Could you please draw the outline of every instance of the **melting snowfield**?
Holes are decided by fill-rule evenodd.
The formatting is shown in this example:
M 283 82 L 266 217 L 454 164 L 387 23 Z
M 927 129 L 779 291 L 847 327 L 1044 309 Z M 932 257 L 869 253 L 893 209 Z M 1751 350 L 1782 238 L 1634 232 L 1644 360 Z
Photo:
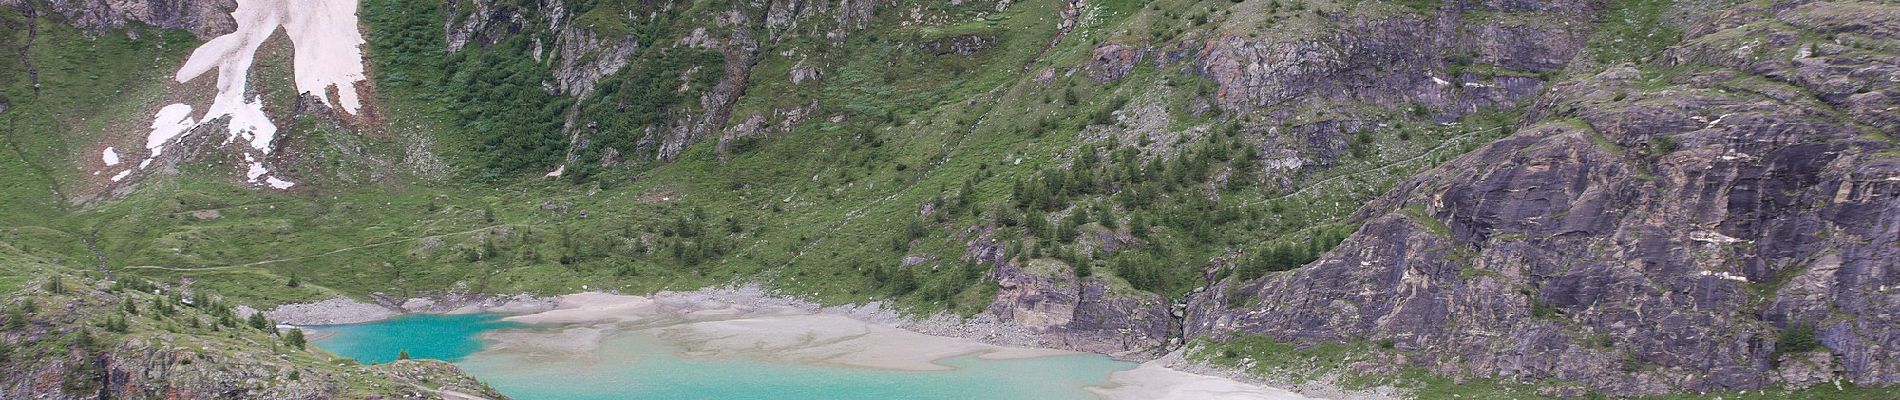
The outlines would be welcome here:
M 360 45 L 365 43 L 357 25 L 358 0 L 237 0 L 237 8 L 232 14 L 238 25 L 236 31 L 213 39 L 198 47 L 174 76 L 178 83 L 188 82 L 215 70 L 217 94 L 201 116 L 192 118 L 194 106 L 180 103 L 165 106 L 155 115 L 146 144 L 149 154 L 139 165 L 141 169 L 146 167 L 177 139 L 203 123 L 229 116 L 227 143 L 242 139 L 251 149 L 243 155 L 248 165 L 246 177 L 249 182 L 286 190 L 295 183 L 275 175 L 262 161 L 270 154 L 278 130 L 265 113 L 262 96 L 246 97 L 249 73 L 259 47 L 281 27 L 288 35 L 294 48 L 293 72 L 297 91 L 317 97 L 322 103 L 355 115 L 362 105 L 354 84 L 365 79 Z M 117 154 L 107 153 L 107 166 L 117 165 Z

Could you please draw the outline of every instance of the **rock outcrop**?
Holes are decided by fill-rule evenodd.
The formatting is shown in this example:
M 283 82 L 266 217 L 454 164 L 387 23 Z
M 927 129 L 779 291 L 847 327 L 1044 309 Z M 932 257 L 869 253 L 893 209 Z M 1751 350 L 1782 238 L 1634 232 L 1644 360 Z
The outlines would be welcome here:
M 67 23 L 90 31 L 101 32 L 124 28 L 128 22 L 135 22 L 159 28 L 187 30 L 201 39 L 207 39 L 235 31 L 237 25 L 230 13 L 237 8 L 235 0 L 53 0 L 49 1 L 29 0 L 0 0 L 0 6 L 10 6 L 19 8 L 46 7 L 38 10 L 45 15 L 56 15 Z
M 989 277 L 1000 287 L 987 311 L 1001 321 L 1022 326 L 1040 338 L 1041 345 L 1108 354 L 1129 355 L 1157 350 L 1166 346 L 1179 328 L 1170 312 L 1168 300 L 1159 295 L 1117 286 L 1104 276 L 1078 277 L 1071 266 L 1049 259 L 1032 260 L 1023 265 L 1005 258 L 1004 249 L 987 235 L 972 239 L 964 259 L 995 265 Z
M 1857 23 L 1863 15 L 1895 15 L 1891 4 L 1795 2 L 1765 9 L 1746 7 L 1717 16 L 1731 27 L 1696 34 L 1669 51 L 1665 65 L 1617 68 L 1556 86 L 1532 107 L 1531 123 L 1509 136 L 1401 185 L 1359 212 L 1363 227 L 1339 247 L 1308 267 L 1241 284 L 1234 291 L 1212 290 L 1191 300 L 1186 336 L 1256 334 L 1295 342 L 1385 341 L 1435 373 L 1520 381 L 1570 381 L 1614 395 L 1650 395 L 1682 390 L 1739 390 L 1840 380 L 1871 386 L 1900 383 L 1895 314 L 1895 243 L 1900 241 L 1900 162 L 1885 136 L 1893 114 L 1877 112 L 1900 84 L 1863 77 L 1893 74 L 1896 59 L 1881 50 L 1799 39 L 1803 37 L 1884 37 L 1884 30 Z M 1230 309 L 1228 294 L 1258 298 L 1255 308 Z M 1805 343 L 1800 333 L 1812 329 L 1816 340 Z
M 344 398 L 507 399 L 451 364 L 430 360 L 405 360 L 373 366 L 358 365 L 313 348 L 300 348 L 283 328 L 242 323 L 244 313 L 212 294 L 179 287 L 160 287 L 141 281 L 100 281 L 79 276 L 70 268 L 19 253 L 7 243 L 0 243 L 0 270 L 15 277 L 28 270 L 39 276 L 27 285 L 9 288 L 0 298 L 0 368 L 0 399 L 339 399 Z
M 1444 116 L 1456 116 L 1485 107 L 1507 105 L 1540 92 L 1547 81 L 1539 75 L 1562 69 L 1584 46 L 1591 26 L 1573 22 L 1589 19 L 1593 7 L 1586 1 L 1556 0 L 1525 2 L 1455 2 L 1437 10 L 1415 11 L 1391 4 L 1366 5 L 1323 13 L 1287 10 L 1255 10 L 1278 22 L 1266 29 L 1267 35 L 1227 34 L 1206 39 L 1195 58 L 1198 70 L 1220 86 L 1215 96 L 1222 106 L 1235 111 L 1285 105 L 1366 104 L 1381 107 L 1403 107 L 1418 103 Z M 1469 72 L 1471 65 L 1511 73 L 1505 74 Z M 1493 13 L 1511 13 L 1512 19 L 1474 17 Z

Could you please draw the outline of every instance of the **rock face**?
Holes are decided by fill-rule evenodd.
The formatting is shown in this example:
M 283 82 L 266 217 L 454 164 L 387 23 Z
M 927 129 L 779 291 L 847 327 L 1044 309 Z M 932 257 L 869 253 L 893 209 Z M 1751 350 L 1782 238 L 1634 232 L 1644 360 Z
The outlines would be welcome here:
M 86 30 L 103 31 L 122 28 L 129 22 L 136 22 L 160 28 L 185 30 L 191 32 L 200 39 L 207 39 L 232 32 L 236 29 L 236 23 L 230 14 L 236 7 L 235 0 L 53 0 L 44 2 L 32 0 L 0 0 L 0 5 L 22 8 L 43 6 L 49 8 L 38 10 L 46 14 L 56 14 L 66 22 Z
M 1590 19 L 1591 5 L 1585 1 L 1557 0 L 1521 2 L 1460 2 L 1429 12 L 1360 9 L 1319 17 L 1300 12 L 1262 12 L 1272 18 L 1285 19 L 1266 36 L 1228 35 L 1205 39 L 1196 56 L 1197 69 L 1220 86 L 1215 97 L 1227 109 L 1242 110 L 1289 104 L 1366 104 L 1389 107 L 1418 103 L 1444 114 L 1459 115 L 1483 107 L 1504 105 L 1539 92 L 1545 83 L 1539 74 L 1562 69 L 1585 46 L 1589 26 L 1567 22 Z M 1469 65 L 1488 65 L 1514 74 L 1476 74 L 1463 69 Z M 1484 13 L 1513 13 L 1515 20 L 1473 18 Z
M 259 363 L 249 355 L 231 355 L 193 350 L 160 348 L 142 341 L 128 341 L 107 353 L 91 357 L 76 351 L 60 362 L 37 362 L 32 369 L 20 372 L 32 379 L 11 380 L 15 385 L 0 391 L 9 398 L 66 399 L 153 398 L 183 399 L 243 398 L 296 399 L 336 399 L 353 397 L 346 380 L 354 378 L 330 372 L 288 367 L 287 363 Z M 431 388 L 441 387 L 449 391 L 487 399 L 507 398 L 464 374 L 458 367 L 435 360 L 403 360 L 397 362 L 365 368 L 381 379 L 397 385 L 390 397 L 439 399 L 468 397 L 449 397 Z M 98 382 L 74 382 L 73 377 L 97 373 Z
M 690 145 L 707 138 L 721 138 L 734 103 L 746 92 L 753 65 L 758 61 L 759 42 L 754 33 L 762 29 L 776 36 L 798 27 L 799 22 L 835 16 L 839 26 L 861 26 L 870 16 L 870 3 L 841 2 L 838 10 L 829 10 L 827 4 L 775 3 L 736 3 L 728 10 L 694 11 L 707 14 L 704 25 L 688 33 L 650 37 L 672 51 L 699 49 L 721 53 L 724 62 L 708 73 L 717 77 L 709 88 L 688 93 L 686 104 L 668 112 L 662 123 L 641 127 L 632 132 L 603 132 L 591 117 L 571 113 L 563 128 L 569 137 L 567 162 L 575 162 L 580 151 L 592 147 L 600 134 L 638 136 L 638 148 L 607 148 L 600 152 L 616 156 L 603 158 L 603 164 L 619 163 L 623 154 L 639 154 L 659 160 L 673 160 Z M 506 2 L 476 1 L 450 4 L 444 24 L 449 52 L 498 43 L 511 37 L 528 36 L 534 45 L 534 58 L 548 64 L 548 80 L 542 84 L 549 94 L 571 97 L 578 103 L 586 102 L 602 82 L 615 76 L 647 54 L 647 64 L 659 58 L 641 50 L 654 45 L 641 43 L 639 34 L 628 29 L 605 29 L 585 20 L 591 14 L 573 11 L 562 1 L 540 2 L 534 10 L 521 10 Z M 674 5 L 653 4 L 656 9 L 606 17 L 627 24 L 659 24 L 651 14 L 674 13 Z
M 1626 66 L 1555 86 L 1531 108 L 1530 123 L 1511 135 L 1401 185 L 1359 212 L 1363 227 L 1342 245 L 1308 267 L 1239 284 L 1233 295 L 1257 297 L 1257 308 L 1229 309 L 1222 289 L 1192 298 L 1185 336 L 1256 334 L 1297 342 L 1389 341 L 1418 365 L 1444 374 L 1524 381 L 1567 380 L 1615 395 L 1657 394 L 1678 390 L 1741 390 L 1776 384 L 1799 386 L 1842 378 L 1866 386 L 1900 383 L 1895 314 L 1896 242 L 1900 242 L 1900 161 L 1880 131 L 1891 131 L 1892 112 L 1878 113 L 1900 84 L 1856 77 L 1894 75 L 1896 58 L 1873 50 L 1796 39 L 1853 36 L 1892 38 L 1890 31 L 1857 23 L 1863 15 L 1895 15 L 1900 9 L 1890 4 L 1817 2 L 1735 10 L 1715 16 L 1728 28 L 1695 33 L 1667 53 L 1679 73 L 1657 77 Z M 1790 353 L 1783 346 L 1805 347 L 1793 333 L 1812 327 L 1821 351 Z
M 489 1 L 449 3 L 444 24 L 448 41 L 447 52 L 457 52 L 470 46 L 485 46 L 495 44 L 512 35 L 531 35 L 535 44 L 534 58 L 550 63 L 550 93 L 580 98 L 586 97 L 600 80 L 620 70 L 641 47 L 635 36 L 622 34 L 605 34 L 575 23 L 576 14 L 570 12 L 563 1 L 540 1 L 532 14 L 512 6 Z
M 1051 260 L 1033 260 L 1024 266 L 1005 258 L 1004 250 L 986 234 L 971 241 L 964 259 L 994 264 L 991 276 L 999 287 L 994 301 L 987 311 L 1001 321 L 1018 324 L 1041 338 L 1041 345 L 1108 354 L 1129 354 L 1150 351 L 1165 347 L 1179 326 L 1169 314 L 1168 302 L 1161 295 L 1113 287 L 1106 278 L 1099 276 L 1078 278 L 1070 266 Z

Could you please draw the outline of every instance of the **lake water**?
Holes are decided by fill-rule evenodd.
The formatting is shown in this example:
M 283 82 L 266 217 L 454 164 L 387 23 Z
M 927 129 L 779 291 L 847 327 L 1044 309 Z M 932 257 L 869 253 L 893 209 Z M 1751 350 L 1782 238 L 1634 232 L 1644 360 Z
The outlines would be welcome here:
M 415 358 L 433 358 L 453 362 L 507 395 L 520 400 L 675 399 L 1092 399 L 1084 387 L 1104 384 L 1111 372 L 1131 369 L 1136 365 L 1093 354 L 992 361 L 968 355 L 939 362 L 954 369 L 943 371 L 900 371 L 769 361 L 746 357 L 684 357 L 676 346 L 660 338 L 640 332 L 617 332 L 604 337 L 598 350 L 588 357 L 559 357 L 504 351 L 484 351 L 481 333 L 498 329 L 536 329 L 501 321 L 497 314 L 463 315 L 411 315 L 374 323 L 313 328 L 328 336 L 314 342 L 326 350 L 367 363 L 389 362 L 405 349 Z

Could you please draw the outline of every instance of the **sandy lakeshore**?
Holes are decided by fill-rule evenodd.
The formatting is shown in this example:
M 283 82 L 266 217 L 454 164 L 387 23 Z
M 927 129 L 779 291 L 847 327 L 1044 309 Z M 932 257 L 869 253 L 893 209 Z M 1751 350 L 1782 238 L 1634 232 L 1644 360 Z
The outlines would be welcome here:
M 937 360 L 973 354 L 990 360 L 1077 354 L 1071 351 L 998 346 L 968 340 L 928 335 L 789 305 L 765 304 L 740 304 L 683 296 L 649 297 L 583 293 L 560 297 L 556 309 L 508 318 L 504 320 L 530 324 L 559 324 L 562 328 L 497 332 L 487 335 L 497 349 L 547 354 L 593 352 L 603 336 L 610 331 L 639 332 L 661 337 L 685 349 L 689 355 L 712 357 L 745 356 L 792 362 L 917 371 L 946 370 Z
M 1114 400 L 1189 400 L 1212 399 L 1248 399 L 1301 400 L 1310 398 L 1282 389 L 1252 385 L 1224 378 L 1188 373 L 1169 368 L 1158 362 L 1149 362 L 1130 370 L 1117 372 L 1110 375 L 1108 387 L 1092 387 L 1088 390 L 1105 399 Z
M 1084 354 L 1073 351 L 1013 345 L 1021 340 L 993 326 L 907 318 L 876 303 L 851 306 L 825 307 L 749 286 L 660 293 L 644 296 L 589 292 L 547 298 L 522 295 L 509 297 L 457 296 L 405 299 L 380 305 L 340 298 L 314 303 L 282 306 L 268 312 L 272 318 L 299 326 L 370 322 L 410 312 L 457 314 L 483 312 L 513 314 L 503 320 L 526 324 L 526 328 L 489 331 L 481 336 L 487 344 L 474 358 L 533 360 L 562 363 L 584 370 L 628 356 L 626 352 L 603 343 L 627 344 L 614 338 L 634 335 L 658 341 L 690 358 L 740 357 L 801 364 L 903 371 L 941 371 L 954 369 L 944 360 L 967 356 L 997 360 Z M 1302 400 L 1310 398 L 1289 391 L 1221 377 L 1182 371 L 1184 360 L 1176 353 L 1131 369 L 1110 374 L 1103 385 L 1085 388 L 1101 399 L 1241 399 Z
M 1073 351 L 992 345 L 967 339 L 928 335 L 906 330 L 884 322 L 872 322 L 804 304 L 764 297 L 707 296 L 705 291 L 635 296 L 594 293 L 582 293 L 558 297 L 554 309 L 509 317 L 508 321 L 540 325 L 537 329 L 505 330 L 486 334 L 490 351 L 535 356 L 574 358 L 595 357 L 604 338 L 618 331 L 654 335 L 684 350 L 687 356 L 704 357 L 740 356 L 788 362 L 911 371 L 950 370 L 938 361 L 971 354 L 984 359 L 1011 359 L 1080 354 Z M 1107 386 L 1088 389 L 1105 399 L 1253 399 L 1294 400 L 1307 398 L 1279 389 L 1257 386 L 1223 378 L 1181 372 L 1154 362 L 1111 375 Z

